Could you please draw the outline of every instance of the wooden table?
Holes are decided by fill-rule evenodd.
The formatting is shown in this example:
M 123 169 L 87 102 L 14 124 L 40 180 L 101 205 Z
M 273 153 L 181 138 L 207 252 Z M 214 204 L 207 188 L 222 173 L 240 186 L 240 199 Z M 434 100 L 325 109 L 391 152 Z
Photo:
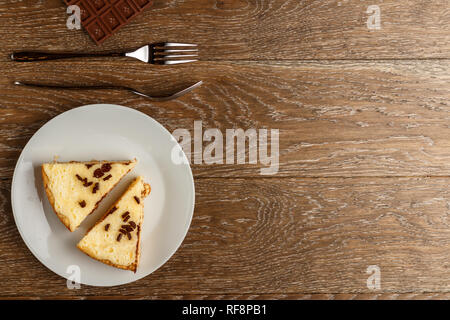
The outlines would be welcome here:
M 65 5 L 59 0 L 7 0 L 0 3 L 0 228 L 0 298 L 144 298 L 148 299 L 197 298 L 325 299 L 342 298 L 450 298 L 450 15 L 449 0 L 335 0 L 324 1 L 304 0 L 155 0 L 154 6 L 98 48 L 83 31 L 67 30 Z M 23 243 L 14 222 L 10 201 L 11 181 L 15 164 L 25 144 L 42 125 L 60 113 L 79 106 L 99 102 L 124 105 L 141 111 L 153 117 L 172 132 L 179 127 L 193 130 L 194 121 L 202 121 L 204 128 L 279 129 L 280 165 L 278 175 L 260 176 L 262 164 L 218 165 L 193 164 L 196 189 L 196 207 L 191 227 L 183 244 L 169 262 L 149 276 L 132 284 L 110 288 L 83 287 L 79 290 L 67 290 L 66 281 L 42 266 Z M 131 48 L 162 40 L 199 43 L 202 61 L 194 64 L 172 67 L 157 67 L 126 59 L 102 58 L 16 64 L 8 59 L 14 50 L 34 50 L 94 52 Z M 157 94 L 170 92 L 199 80 L 206 82 L 200 89 L 173 102 L 155 103 L 123 91 L 77 91 L 19 88 L 11 84 L 15 79 L 57 84 L 103 84 L 128 85 Z M 381 289 L 368 289 L 367 267 L 377 265 L 381 273 Z M 377 4 L 381 11 L 381 30 L 369 29 L 367 9 Z

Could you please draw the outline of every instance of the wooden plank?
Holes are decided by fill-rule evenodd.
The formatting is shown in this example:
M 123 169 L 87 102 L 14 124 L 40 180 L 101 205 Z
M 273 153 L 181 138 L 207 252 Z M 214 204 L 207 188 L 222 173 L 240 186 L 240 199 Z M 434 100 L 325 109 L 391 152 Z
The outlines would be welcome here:
M 150 115 L 170 130 L 186 128 L 193 134 L 194 121 L 202 121 L 203 128 L 219 128 L 225 137 L 226 129 L 278 129 L 280 133 L 279 142 L 279 176 L 450 176 L 449 108 L 450 94 L 450 60 L 432 61 L 323 61 L 293 62 L 223 62 L 212 64 L 205 62 L 171 68 L 155 68 L 131 61 L 122 61 L 97 59 L 93 61 L 76 60 L 68 64 L 62 61 L 49 63 L 0 63 L 4 75 L 0 80 L 0 153 L 0 177 L 9 178 L 22 148 L 33 133 L 54 116 L 77 106 L 102 102 L 115 103 L 135 108 Z M 175 91 L 201 79 L 205 80 L 204 86 L 178 100 L 164 103 L 152 103 L 144 98 L 120 91 L 76 91 L 20 88 L 11 84 L 13 80 L 32 80 L 42 83 L 87 85 L 100 83 L 128 85 L 156 94 Z M 196 177 L 227 177 L 260 176 L 260 169 L 268 166 L 260 163 L 240 165 L 226 164 L 215 165 L 197 164 L 193 166 Z
M 66 26 L 67 15 L 62 0 L 34 1 L 19 1 L 7 0 L 0 3 L 0 36 L 2 40 L 0 61 L 6 61 L 13 50 L 29 49 L 72 51 L 84 52 L 138 47 L 142 44 L 165 40 L 199 43 L 203 60 L 238 59 L 256 60 L 267 59 L 279 60 L 290 59 L 364 59 L 449 58 L 450 46 L 450 18 L 447 0 L 389 0 L 368 2 L 357 0 L 334 0 L 330 1 L 296 0 L 245 1 L 235 0 L 216 2 L 205 0 L 189 0 L 172 2 L 156 0 L 154 6 L 99 47 L 82 30 L 69 30 Z M 371 30 L 367 28 L 368 8 L 372 5 L 378 5 L 381 11 L 381 30 Z
M 450 300 L 450 293 L 423 293 L 381 294 L 306 294 L 298 293 L 296 294 L 236 294 L 232 295 L 228 294 L 197 295 L 193 294 L 177 295 L 153 295 L 131 296 L 75 296 L 71 297 L 57 296 L 49 297 L 21 296 L 1 297 L 2 300 L 65 300 L 69 299 L 74 300 L 231 300 L 284 300 Z
M 298 295 L 321 294 L 325 299 L 341 293 L 343 298 L 362 294 L 368 298 L 391 298 L 398 294 L 427 298 L 439 293 L 450 294 L 449 269 L 450 254 L 448 250 L 450 231 L 448 224 L 450 190 L 448 178 L 381 178 L 227 179 L 196 179 L 196 209 L 191 228 L 182 246 L 170 261 L 150 276 L 131 284 L 106 289 L 82 286 L 81 290 L 67 290 L 63 279 L 50 272 L 35 259 L 23 243 L 14 224 L 9 203 L 10 179 L 2 180 L 0 184 L 0 222 L 2 229 L 0 236 L 0 251 L 2 282 L 1 296 L 67 297 L 104 296 L 156 297 L 169 296 L 198 296 L 215 297 L 266 296 L 282 298 Z M 378 265 L 381 273 L 381 290 L 374 292 L 366 287 L 368 265 Z

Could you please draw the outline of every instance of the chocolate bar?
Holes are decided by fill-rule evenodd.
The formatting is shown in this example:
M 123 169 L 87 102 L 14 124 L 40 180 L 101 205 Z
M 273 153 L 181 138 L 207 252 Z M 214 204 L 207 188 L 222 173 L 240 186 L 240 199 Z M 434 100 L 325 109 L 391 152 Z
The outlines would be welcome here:
M 102 43 L 144 10 L 153 4 L 151 0 L 63 0 L 68 5 L 76 5 L 80 7 L 81 19 L 81 24 L 97 45 Z

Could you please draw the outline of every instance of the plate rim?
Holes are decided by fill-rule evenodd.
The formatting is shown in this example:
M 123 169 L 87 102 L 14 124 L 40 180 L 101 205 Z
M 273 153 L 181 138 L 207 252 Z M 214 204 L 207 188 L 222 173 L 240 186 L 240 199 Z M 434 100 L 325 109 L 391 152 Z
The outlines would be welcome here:
M 17 160 L 14 170 L 11 185 L 11 194 L 10 198 L 11 202 L 11 208 L 13 212 L 13 216 L 16 227 L 23 241 L 28 249 L 39 262 L 46 268 L 55 274 L 67 280 L 69 280 L 65 274 L 61 274 L 47 265 L 29 244 L 24 236 L 22 231 L 19 227 L 14 202 L 16 185 L 15 181 L 19 164 L 23 161 L 24 151 L 40 130 L 65 114 L 76 110 L 85 109 L 102 106 L 103 107 L 111 107 L 137 113 L 145 116 L 163 131 L 173 137 L 173 136 L 163 125 L 147 114 L 133 108 L 116 104 L 102 103 L 97 104 L 90 104 L 72 108 L 57 115 L 46 122 L 32 135 L 23 148 Z M 148 273 L 130 281 L 117 284 L 107 285 L 109 284 L 88 284 L 83 282 L 82 277 L 80 283 L 80 284 L 92 287 L 113 287 L 120 286 L 132 283 L 142 279 L 150 275 L 159 269 L 170 260 L 179 249 L 186 237 L 192 223 L 195 207 L 195 195 L 196 197 L 195 184 L 192 169 L 190 162 L 186 161 L 189 174 L 190 185 L 192 188 L 192 204 L 189 216 L 189 221 L 182 237 L 178 244 L 176 246 L 175 250 L 152 271 Z M 184 151 L 178 141 L 174 140 L 174 141 L 180 148 L 185 159 L 188 159 Z

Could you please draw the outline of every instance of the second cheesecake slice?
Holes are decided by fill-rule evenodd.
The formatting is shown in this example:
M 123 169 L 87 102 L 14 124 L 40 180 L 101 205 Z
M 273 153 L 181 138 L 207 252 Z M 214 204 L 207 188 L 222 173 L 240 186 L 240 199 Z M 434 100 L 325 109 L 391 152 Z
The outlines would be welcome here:
M 136 272 L 139 263 L 140 251 L 140 233 L 144 215 L 144 199 L 150 192 L 150 185 L 144 182 L 141 176 L 133 181 L 125 192 L 121 197 L 107 212 L 85 236 L 77 245 L 79 249 L 91 257 L 104 263 L 119 268 L 129 270 Z

